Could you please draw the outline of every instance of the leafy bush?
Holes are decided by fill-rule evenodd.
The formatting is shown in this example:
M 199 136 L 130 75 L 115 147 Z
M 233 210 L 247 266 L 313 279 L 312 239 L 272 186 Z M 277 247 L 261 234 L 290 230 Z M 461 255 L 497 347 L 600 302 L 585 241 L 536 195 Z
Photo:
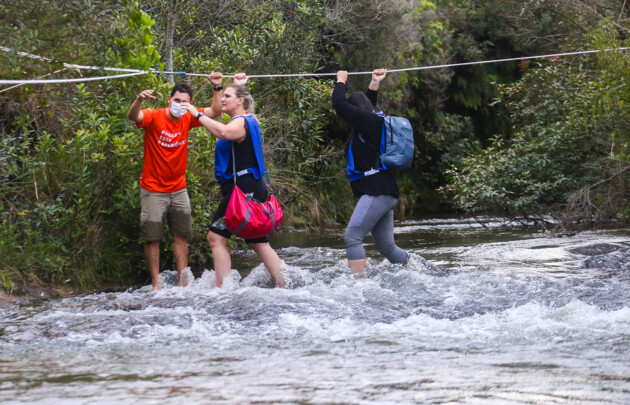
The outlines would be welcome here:
M 61 282 L 83 287 L 103 283 L 129 282 L 138 280 L 140 258 L 137 240 L 137 219 L 139 215 L 138 181 L 142 159 L 142 135 L 131 127 L 126 119 L 130 101 L 135 97 L 134 78 L 115 82 L 104 81 L 49 89 L 42 87 L 24 87 L 14 90 L 15 113 L 10 116 L 5 115 L 6 123 L 0 154 L 2 159 L 0 192 L 3 197 L 0 207 L 2 211 L 0 254 L 4 258 L 0 271 L 6 280 Z M 131 14 L 137 16 L 128 22 L 113 17 L 114 31 L 131 39 L 117 41 L 118 47 L 105 55 L 110 65 L 118 63 L 133 67 L 159 64 L 158 56 L 146 35 L 146 26 L 151 26 L 151 19 L 136 9 Z M 143 87 L 155 82 L 155 78 L 145 77 Z M 139 35 L 145 39 L 139 42 L 132 40 Z
M 466 160 L 462 166 L 455 167 L 450 173 L 452 191 L 458 207 L 470 212 L 500 209 L 509 215 L 545 214 L 549 205 L 566 202 L 570 195 L 605 179 L 610 175 L 610 166 L 601 163 L 611 158 L 620 161 L 627 159 L 629 113 L 625 103 L 630 90 L 626 77 L 630 60 L 626 53 L 606 50 L 620 47 L 615 33 L 608 25 L 603 25 L 599 30 L 588 37 L 591 44 L 604 52 L 592 57 L 556 59 L 533 66 L 523 65 L 528 69 L 522 79 L 512 85 L 502 86 L 501 101 L 505 102 L 514 124 L 514 135 L 509 139 L 495 138 L 491 146 Z
M 50 58 L 46 61 L 0 51 L 1 78 L 78 77 L 81 73 L 61 63 L 162 70 L 168 61 L 179 71 L 263 74 L 345 70 L 364 71 L 379 67 L 412 67 L 503 57 L 557 49 L 561 36 L 568 50 L 581 44 L 603 50 L 620 46 L 616 31 L 610 25 L 591 30 L 599 15 L 593 12 L 596 0 L 551 2 L 443 0 L 388 1 L 245 0 L 233 1 L 195 0 L 185 3 L 145 1 L 26 1 L 0 2 L 0 14 L 13 17 L 0 27 L 1 45 Z M 397 175 L 402 195 L 398 214 L 444 209 L 434 189 L 442 184 L 449 168 L 452 195 L 458 207 L 472 212 L 499 209 L 511 215 L 543 213 L 550 204 L 565 203 L 575 214 L 567 220 L 629 217 L 629 180 L 628 58 L 623 52 L 604 52 L 597 56 L 530 63 L 392 73 L 382 86 L 379 106 L 390 114 L 409 116 L 415 129 L 416 151 L 413 169 Z M 8 288 L 15 281 L 44 280 L 83 286 L 107 283 L 136 283 L 148 279 L 139 236 L 139 178 L 142 167 L 142 132 L 125 118 L 130 104 L 142 89 L 155 89 L 159 99 L 144 106 L 164 106 L 171 87 L 166 76 L 149 74 L 132 78 L 75 85 L 27 86 L 0 89 L 0 281 Z M 334 115 L 329 101 L 334 81 L 328 76 L 316 78 L 259 78 L 249 83 L 262 124 L 265 153 L 272 177 L 272 188 L 285 207 L 285 226 L 311 227 L 333 220 L 344 222 L 350 215 L 354 204 L 340 202 L 339 196 L 351 196 L 344 169 L 343 142 L 347 130 Z M 187 179 L 193 209 L 194 235 L 190 242 L 190 264 L 196 269 L 210 266 L 210 251 L 204 236 L 220 196 L 213 174 L 215 138 L 202 129 L 191 130 Z M 203 76 L 184 77 L 195 90 L 194 105 L 207 107 L 213 88 Z M 166 235 L 161 258 L 162 268 L 171 267 L 171 240 Z M 366 76 L 350 82 L 352 90 L 364 90 L 369 80 Z M 618 8 L 614 0 L 603 0 L 602 13 Z M 487 103 L 499 91 L 501 95 L 493 106 Z M 594 32 L 585 39 L 576 33 Z M 616 19 L 619 28 L 628 22 Z

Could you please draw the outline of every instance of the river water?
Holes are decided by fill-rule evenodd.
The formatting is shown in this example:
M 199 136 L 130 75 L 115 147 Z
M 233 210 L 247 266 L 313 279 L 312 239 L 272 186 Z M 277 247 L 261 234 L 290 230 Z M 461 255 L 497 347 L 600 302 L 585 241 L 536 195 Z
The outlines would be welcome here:
M 413 260 L 406 269 L 380 258 L 369 240 L 367 277 L 355 282 L 346 267 L 342 228 L 328 228 L 317 234 L 294 233 L 275 236 L 272 242 L 284 262 L 289 289 L 270 288 L 270 277 L 248 252 L 235 252 L 234 271 L 222 289 L 213 288 L 213 272 L 205 271 L 187 288 L 173 286 L 173 272 L 162 273 L 167 288 L 152 295 L 146 288 L 115 293 L 103 293 L 51 300 L 36 304 L 0 306 L 0 403 L 7 404 L 395 404 L 629 404 L 630 396 L 630 235 L 621 231 L 595 231 L 559 238 L 532 231 L 520 231 L 487 218 L 485 227 L 470 219 L 431 219 L 395 223 L 397 243 L 412 252 Z

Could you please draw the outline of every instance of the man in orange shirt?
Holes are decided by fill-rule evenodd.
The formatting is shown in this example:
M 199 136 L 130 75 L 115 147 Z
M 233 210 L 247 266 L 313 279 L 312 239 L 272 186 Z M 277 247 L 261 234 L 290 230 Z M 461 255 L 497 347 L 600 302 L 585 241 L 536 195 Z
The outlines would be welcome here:
M 198 110 L 196 117 L 182 107 L 181 103 L 190 103 L 193 93 L 190 87 L 182 82 L 175 84 L 168 99 L 168 107 L 159 109 L 142 109 L 142 102 L 147 99 L 156 99 L 152 90 L 143 90 L 130 107 L 128 119 L 135 122 L 137 127 L 144 129 L 144 165 L 140 181 L 141 191 L 141 237 L 146 241 L 144 249 L 154 291 L 161 288 L 159 277 L 159 245 L 163 232 L 164 224 L 167 219 L 173 239 L 173 253 L 175 257 L 178 277 L 178 285 L 184 286 L 188 284 L 188 280 L 182 276 L 182 271 L 187 267 L 188 251 L 187 238 L 192 235 L 192 221 L 190 201 L 187 193 L 185 176 L 187 164 L 188 138 L 189 129 L 200 126 L 198 119 L 205 114 L 213 118 L 217 117 L 221 114 L 222 74 L 214 72 L 208 77 L 215 88 L 211 108 Z

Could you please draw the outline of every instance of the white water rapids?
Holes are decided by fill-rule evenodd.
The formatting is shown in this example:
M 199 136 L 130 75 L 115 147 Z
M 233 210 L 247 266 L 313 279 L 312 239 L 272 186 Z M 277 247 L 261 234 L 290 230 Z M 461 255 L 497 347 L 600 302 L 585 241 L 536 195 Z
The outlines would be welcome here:
M 366 278 L 356 281 L 347 273 L 342 228 L 327 229 L 321 235 L 297 234 L 279 235 L 271 242 L 284 262 L 289 289 L 272 289 L 267 272 L 248 252 L 234 252 L 243 277 L 235 270 L 223 289 L 213 288 L 213 272 L 206 271 L 187 288 L 173 286 L 173 272 L 162 273 L 167 288 L 152 295 L 143 289 L 51 300 L 29 305 L 0 306 L 0 404 L 310 404 L 629 404 L 630 396 L 630 237 L 623 231 L 593 231 L 559 239 L 535 232 L 521 232 L 491 221 L 483 227 L 468 219 L 404 221 L 395 225 L 398 244 L 413 253 L 413 260 L 407 268 L 387 263 L 367 244 L 369 257 Z

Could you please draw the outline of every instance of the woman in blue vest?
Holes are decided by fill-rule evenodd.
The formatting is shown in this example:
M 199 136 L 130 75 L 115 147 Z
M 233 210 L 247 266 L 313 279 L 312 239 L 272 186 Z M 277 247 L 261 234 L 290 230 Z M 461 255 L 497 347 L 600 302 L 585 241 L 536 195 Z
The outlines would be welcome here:
M 399 192 L 393 173 L 381 164 L 379 158 L 384 118 L 375 113 L 381 112 L 375 107 L 380 83 L 386 76 L 386 69 L 375 69 L 367 92 L 354 93 L 346 100 L 348 72 L 344 71 L 337 72 L 337 81 L 332 96 L 332 104 L 338 115 L 351 125 L 352 129 L 346 154 L 347 158 L 347 173 L 354 196 L 359 199 L 344 234 L 348 264 L 355 277 L 360 278 L 366 265 L 366 256 L 362 241 L 370 231 L 380 253 L 392 263 L 407 265 L 409 254 L 394 243 L 393 225 L 394 209 L 398 202 Z
M 265 164 L 262 152 L 262 142 L 259 123 L 254 115 L 254 100 L 244 85 L 248 78 L 243 73 L 235 76 L 235 83 L 226 88 L 221 99 L 223 113 L 230 115 L 233 119 L 226 125 L 201 114 L 190 104 L 183 105 L 197 118 L 202 125 L 218 139 L 215 154 L 215 176 L 221 187 L 222 199 L 213 217 L 211 226 L 207 238 L 212 251 L 217 287 L 221 287 L 224 279 L 231 271 L 231 259 L 227 244 L 231 234 L 225 227 L 225 215 L 234 184 L 233 176 L 236 171 L 236 184 L 245 193 L 254 193 L 254 198 L 264 202 L 267 197 L 267 186 L 264 180 L 265 172 Z M 281 269 L 281 260 L 268 242 L 267 236 L 256 239 L 246 239 L 247 244 L 261 259 L 278 287 L 285 287 L 285 281 Z M 237 168 L 233 169 L 231 149 L 233 144 Z

